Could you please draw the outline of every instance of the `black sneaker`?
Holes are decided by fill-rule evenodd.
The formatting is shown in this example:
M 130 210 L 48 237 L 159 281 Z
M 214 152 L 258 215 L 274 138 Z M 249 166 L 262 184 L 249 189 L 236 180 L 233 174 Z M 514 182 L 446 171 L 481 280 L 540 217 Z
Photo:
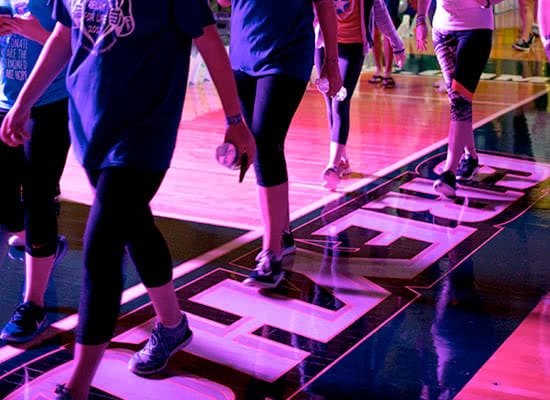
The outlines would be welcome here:
M 296 246 L 295 242 L 294 237 L 291 231 L 283 231 L 282 240 L 282 254 L 283 258 L 284 256 L 292 254 L 296 252 Z
M 433 186 L 434 190 L 448 197 L 454 197 L 456 192 L 456 179 L 454 174 L 450 171 L 444 171 L 440 176 L 434 183 Z
M 8 242 L 9 246 L 8 255 L 12 260 L 24 262 L 25 260 L 25 244 L 19 239 L 15 236 L 12 236 Z M 57 245 L 54 262 L 54 266 L 56 266 L 62 261 L 66 254 L 68 250 L 68 244 L 67 240 L 64 236 L 60 235 L 58 237 Z
M 528 39 L 527 41 L 522 39 L 517 40 L 512 46 L 513 48 L 519 51 L 528 51 L 530 50 L 531 42 L 531 36 L 529 41 Z
M 467 181 L 472 179 L 475 174 L 479 171 L 479 160 L 473 157 L 469 154 L 464 154 L 461 159 L 458 167 L 456 176 L 456 180 L 463 181 Z
M 10 321 L 5 325 L 0 334 L 0 339 L 10 342 L 17 343 L 23 343 L 32 340 L 46 325 L 46 311 L 45 307 L 41 307 L 30 301 L 18 305 Z
M 284 272 L 281 265 L 282 257 L 278 258 L 269 249 L 261 252 L 257 258 L 257 264 L 255 268 L 243 282 L 245 285 L 268 289 L 276 288 L 284 278 Z

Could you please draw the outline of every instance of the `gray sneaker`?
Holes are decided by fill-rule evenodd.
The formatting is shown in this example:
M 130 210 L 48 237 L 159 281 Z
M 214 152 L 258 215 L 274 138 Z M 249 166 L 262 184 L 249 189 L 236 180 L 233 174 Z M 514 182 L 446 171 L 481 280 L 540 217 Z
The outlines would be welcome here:
M 135 374 L 145 376 L 154 374 L 163 370 L 166 366 L 170 357 L 191 342 L 192 336 L 192 332 L 188 325 L 187 319 L 184 313 L 181 323 L 176 328 L 167 328 L 159 322 L 157 322 L 151 336 L 145 346 L 131 358 L 128 364 L 128 369 Z
M 285 274 L 281 264 L 282 256 L 278 258 L 273 254 L 271 250 L 268 249 L 261 252 L 257 257 L 257 263 L 255 268 L 243 282 L 244 285 L 257 287 L 263 289 L 272 289 L 277 287 L 284 278 Z

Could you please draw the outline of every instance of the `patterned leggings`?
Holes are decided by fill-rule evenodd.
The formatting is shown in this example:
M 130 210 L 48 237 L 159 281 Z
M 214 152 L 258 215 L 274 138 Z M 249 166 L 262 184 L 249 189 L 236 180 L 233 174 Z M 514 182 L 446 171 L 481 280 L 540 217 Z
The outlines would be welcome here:
M 486 29 L 481 29 L 461 31 L 446 31 L 434 29 L 432 33 L 435 53 L 441 68 L 446 85 L 451 109 L 451 121 L 472 121 L 472 99 L 490 54 L 492 43 L 492 30 Z

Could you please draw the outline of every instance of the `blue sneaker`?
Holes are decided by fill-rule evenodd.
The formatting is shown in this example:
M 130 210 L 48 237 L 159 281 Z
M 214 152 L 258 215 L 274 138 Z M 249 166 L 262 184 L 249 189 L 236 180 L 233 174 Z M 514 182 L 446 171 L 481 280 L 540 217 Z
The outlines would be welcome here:
M 167 328 L 159 322 L 157 322 L 151 336 L 145 346 L 130 359 L 128 365 L 128 369 L 137 375 L 146 376 L 154 374 L 163 370 L 166 366 L 170 357 L 175 353 L 190 343 L 192 339 L 192 332 L 188 325 L 187 319 L 184 313 L 182 320 L 178 326 L 174 328 Z
M 8 244 L 9 246 L 8 255 L 12 260 L 24 262 L 25 260 L 25 245 L 18 236 L 13 236 L 9 239 Z M 59 234 L 58 239 L 57 246 L 55 255 L 54 266 L 56 266 L 62 261 L 66 254 L 68 250 L 68 244 L 67 239 L 63 236 Z
M 279 259 L 269 249 L 261 252 L 257 257 L 257 263 L 255 268 L 243 282 L 245 285 L 268 289 L 276 288 L 284 278 L 284 271 L 282 268 L 282 255 Z
M 53 392 L 57 395 L 56 396 L 55 400 L 74 400 L 74 398 L 68 389 L 63 385 L 58 384 Z
M 32 340 L 42 329 L 46 327 L 46 311 L 45 307 L 41 307 L 30 301 L 18 305 L 10 321 L 5 325 L 0 334 L 0 339 L 10 342 L 17 343 L 23 343 Z

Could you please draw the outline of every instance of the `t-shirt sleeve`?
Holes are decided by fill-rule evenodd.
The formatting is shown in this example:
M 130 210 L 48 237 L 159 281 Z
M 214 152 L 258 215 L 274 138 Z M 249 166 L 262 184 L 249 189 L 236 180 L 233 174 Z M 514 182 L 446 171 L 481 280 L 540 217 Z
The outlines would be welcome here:
M 193 38 L 200 37 L 203 33 L 203 27 L 214 24 L 215 22 L 211 9 L 207 0 L 176 0 L 173 2 L 174 6 L 174 13 L 177 26 L 181 32 L 188 35 Z
M 67 27 L 71 27 L 72 23 L 70 15 L 65 5 L 64 0 L 53 0 L 53 6 L 52 17 L 57 21 Z

